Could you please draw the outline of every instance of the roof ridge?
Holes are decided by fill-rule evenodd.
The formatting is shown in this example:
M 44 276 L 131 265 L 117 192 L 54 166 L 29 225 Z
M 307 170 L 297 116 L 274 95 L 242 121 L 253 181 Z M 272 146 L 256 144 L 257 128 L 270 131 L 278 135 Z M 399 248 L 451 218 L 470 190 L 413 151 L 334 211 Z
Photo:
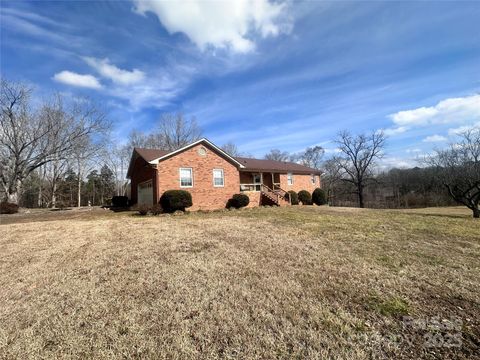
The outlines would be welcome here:
M 147 150 L 165 151 L 172 151 L 170 150 L 159 148 L 152 148 L 148 147 L 150 148 L 138 147 L 133 147 L 134 149 Z

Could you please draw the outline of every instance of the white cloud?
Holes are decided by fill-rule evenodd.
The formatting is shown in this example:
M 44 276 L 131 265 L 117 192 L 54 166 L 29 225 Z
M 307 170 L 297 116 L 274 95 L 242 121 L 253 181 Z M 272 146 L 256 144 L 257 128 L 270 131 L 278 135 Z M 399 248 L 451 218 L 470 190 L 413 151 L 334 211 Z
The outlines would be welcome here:
M 73 86 L 89 88 L 98 89 L 102 88 L 102 86 L 96 77 L 90 75 L 86 75 L 80 74 L 65 70 L 55 74 L 53 77 L 54 80 L 58 82 Z
M 447 138 L 443 136 L 436 134 L 434 135 L 428 136 L 421 141 L 426 142 L 443 142 L 447 141 Z
M 407 149 L 406 152 L 409 153 L 418 153 L 422 151 L 421 149 L 417 148 L 413 148 L 411 149 Z
M 418 165 L 418 163 L 416 159 L 386 156 L 380 160 L 378 164 L 379 168 L 382 170 L 386 170 L 394 168 L 410 168 Z
M 292 26 L 286 17 L 286 4 L 277 2 L 272 3 L 267 0 L 212 1 L 193 0 L 189 1 L 162 1 L 134 0 L 136 12 L 144 15 L 148 12 L 154 13 L 170 34 L 182 32 L 203 51 L 208 45 L 217 48 L 229 48 L 236 52 L 245 53 L 253 50 L 256 46 L 252 38 L 253 33 L 259 34 L 263 37 L 276 36 L 283 32 L 289 32 Z
M 83 59 L 101 75 L 112 80 L 114 82 L 120 84 L 126 85 L 138 83 L 142 81 L 145 77 L 145 73 L 137 69 L 134 69 L 131 71 L 121 69 L 114 65 L 110 63 L 109 59 L 98 59 L 91 57 L 84 57 Z
M 451 98 L 443 100 L 431 107 L 422 107 L 411 110 L 402 111 L 389 115 L 389 116 L 397 126 L 421 126 L 441 124 L 459 124 L 480 119 L 480 95 L 473 95 L 461 98 Z
M 402 126 L 394 128 L 389 128 L 384 130 L 385 135 L 390 136 L 392 136 L 400 134 L 406 132 L 408 129 L 408 127 Z

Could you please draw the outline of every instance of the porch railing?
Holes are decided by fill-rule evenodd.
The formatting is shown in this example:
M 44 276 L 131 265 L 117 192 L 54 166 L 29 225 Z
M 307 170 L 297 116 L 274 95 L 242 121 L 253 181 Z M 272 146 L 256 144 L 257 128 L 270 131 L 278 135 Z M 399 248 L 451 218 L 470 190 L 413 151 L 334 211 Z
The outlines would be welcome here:
M 261 191 L 261 188 L 262 184 L 258 183 L 253 183 L 251 184 L 240 184 L 240 191 Z

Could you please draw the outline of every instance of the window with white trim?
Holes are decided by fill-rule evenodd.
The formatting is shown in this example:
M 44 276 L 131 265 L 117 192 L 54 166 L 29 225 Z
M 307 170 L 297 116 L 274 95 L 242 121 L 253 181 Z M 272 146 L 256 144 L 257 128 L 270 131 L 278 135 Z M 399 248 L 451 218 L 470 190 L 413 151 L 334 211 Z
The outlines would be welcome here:
M 223 169 L 213 169 L 213 183 L 214 187 L 223 187 L 224 185 L 224 173 Z
M 293 185 L 294 182 L 293 175 L 292 173 L 288 173 L 287 176 L 287 181 L 288 185 Z
M 311 180 L 312 184 L 315 184 L 316 182 L 316 176 L 313 174 L 311 174 Z
M 181 168 L 179 169 L 180 179 L 180 187 L 193 187 L 193 173 L 192 168 Z

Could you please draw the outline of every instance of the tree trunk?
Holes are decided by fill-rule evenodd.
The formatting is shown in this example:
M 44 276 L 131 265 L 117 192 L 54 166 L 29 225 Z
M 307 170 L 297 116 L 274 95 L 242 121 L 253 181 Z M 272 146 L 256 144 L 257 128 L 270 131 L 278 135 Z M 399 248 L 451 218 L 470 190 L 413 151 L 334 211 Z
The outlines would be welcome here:
M 77 200 L 77 207 L 81 207 L 81 183 L 82 181 L 79 173 L 78 181 L 78 185 Z
M 54 209 L 56 206 L 56 201 L 57 185 L 55 178 L 53 183 L 52 190 L 51 204 Z
M 57 180 L 58 174 L 57 176 L 58 168 L 58 162 L 56 159 L 53 163 L 52 173 L 53 171 L 52 179 L 52 189 L 51 202 L 51 206 L 54 208 L 56 208 L 56 200 L 57 184 Z
M 13 188 L 8 188 L 5 195 L 5 200 L 10 203 L 13 203 L 19 205 L 20 196 L 22 185 L 22 180 L 18 179 L 17 179 Z
M 19 195 L 18 197 L 18 192 L 19 191 L 15 190 L 8 193 L 7 194 L 7 202 L 17 204 L 18 206 Z
M 472 209 L 473 213 L 473 218 L 480 218 L 480 209 L 477 207 Z
M 39 208 L 41 208 L 43 204 L 42 198 L 43 196 L 42 192 L 43 186 L 42 188 L 41 180 L 40 182 L 38 194 L 37 204 Z
M 359 206 L 360 208 L 364 208 L 364 200 L 363 187 L 361 186 L 359 186 L 358 190 L 358 194 Z

